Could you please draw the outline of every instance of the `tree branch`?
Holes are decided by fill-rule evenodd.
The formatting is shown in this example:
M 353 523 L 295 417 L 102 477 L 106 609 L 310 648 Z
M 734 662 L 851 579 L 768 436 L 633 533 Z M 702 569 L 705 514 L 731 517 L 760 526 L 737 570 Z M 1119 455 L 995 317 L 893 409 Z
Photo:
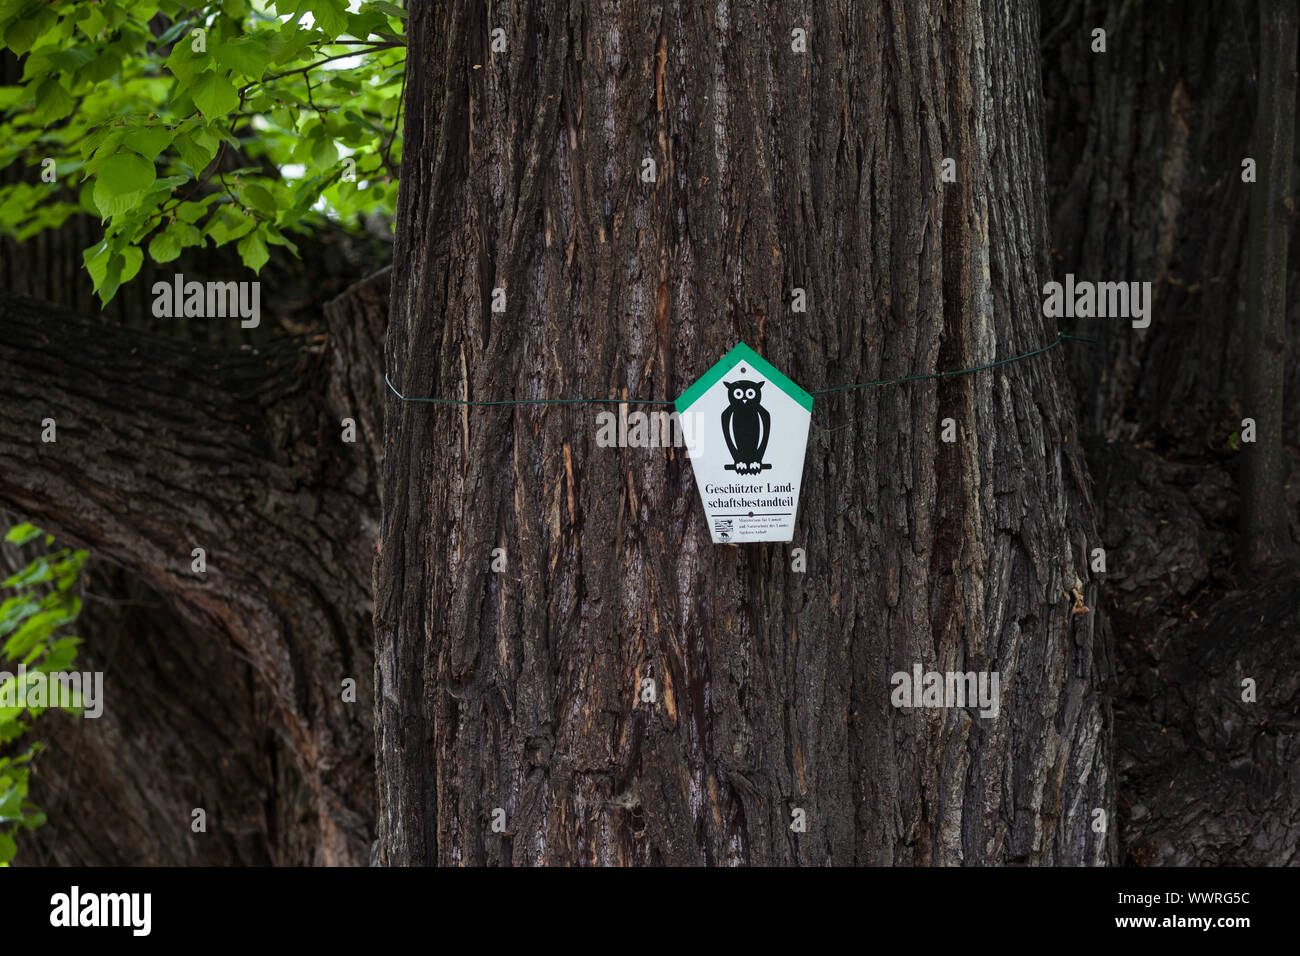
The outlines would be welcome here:
M 370 566 L 378 503 L 375 470 L 376 440 L 341 441 L 340 412 L 330 404 L 365 401 L 345 355 L 315 339 L 284 339 L 256 349 L 222 349 L 176 341 L 78 317 L 38 300 L 0 293 L 0 506 L 134 572 L 190 620 L 229 635 L 270 688 L 280 710 L 283 731 L 314 789 L 321 830 L 322 862 L 364 862 L 370 844 L 366 826 L 371 774 Z M 346 295 L 327 307 L 327 316 L 356 318 Z M 357 703 L 343 704 L 339 690 L 345 677 L 357 681 Z M 206 549 L 206 572 L 191 570 L 194 548 Z M 349 329 L 348 347 L 368 349 L 371 341 Z M 372 303 L 385 283 L 363 285 L 363 301 Z M 43 422 L 53 419 L 56 441 L 42 442 Z

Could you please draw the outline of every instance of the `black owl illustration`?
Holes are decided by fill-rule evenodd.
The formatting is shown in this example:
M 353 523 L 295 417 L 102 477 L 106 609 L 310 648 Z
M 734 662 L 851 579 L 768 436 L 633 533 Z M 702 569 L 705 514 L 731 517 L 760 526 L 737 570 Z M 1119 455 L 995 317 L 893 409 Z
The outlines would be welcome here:
M 739 474 L 753 474 L 772 468 L 771 464 L 762 461 L 770 436 L 770 414 L 761 404 L 763 381 L 740 380 L 732 383 L 725 382 L 729 404 L 720 417 L 726 443 L 734 462 L 723 467 Z

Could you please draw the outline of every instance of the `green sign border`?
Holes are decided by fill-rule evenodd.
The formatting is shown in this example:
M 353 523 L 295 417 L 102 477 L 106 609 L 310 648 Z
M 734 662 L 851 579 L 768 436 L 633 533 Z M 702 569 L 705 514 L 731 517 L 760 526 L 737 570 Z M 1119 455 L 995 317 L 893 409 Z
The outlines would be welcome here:
M 785 393 L 810 413 L 813 406 L 813 397 L 775 368 L 745 344 L 740 342 L 682 394 L 675 402 L 676 411 L 681 415 L 701 397 L 703 393 L 713 386 L 741 362 L 749 362 L 765 379 L 774 383 Z

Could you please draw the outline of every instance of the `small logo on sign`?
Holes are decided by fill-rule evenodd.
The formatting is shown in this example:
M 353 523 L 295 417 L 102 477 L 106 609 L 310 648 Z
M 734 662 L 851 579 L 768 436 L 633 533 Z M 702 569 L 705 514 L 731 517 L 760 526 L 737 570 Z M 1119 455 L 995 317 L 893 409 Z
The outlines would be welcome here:
M 725 465 L 724 469 L 741 474 L 757 474 L 773 466 L 762 462 L 772 431 L 770 413 L 761 404 L 764 381 L 739 380 L 723 383 L 727 390 L 728 406 L 722 411 L 721 424 L 725 440 L 734 464 Z M 747 370 L 741 366 L 740 370 L 743 374 Z

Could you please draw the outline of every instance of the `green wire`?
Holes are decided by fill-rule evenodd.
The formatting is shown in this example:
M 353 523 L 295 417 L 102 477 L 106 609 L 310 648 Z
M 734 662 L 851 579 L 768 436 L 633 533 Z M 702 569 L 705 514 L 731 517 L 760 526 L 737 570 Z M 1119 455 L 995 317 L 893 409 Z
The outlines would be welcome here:
M 1101 344 L 1096 340 L 1061 332 L 1051 344 L 1026 353 L 995 361 L 987 364 L 954 371 L 944 371 L 884 380 L 824 388 L 810 393 L 816 395 L 840 392 L 856 389 L 874 387 L 962 375 L 986 370 L 1026 359 L 1049 351 L 1067 340 L 1086 342 L 1094 345 Z M 446 404 L 466 406 L 506 406 L 560 404 L 614 404 L 675 405 L 675 400 L 664 400 L 605 398 L 552 398 L 521 400 L 470 400 L 439 398 L 409 398 L 403 395 L 385 373 L 385 381 L 396 396 L 404 402 Z

